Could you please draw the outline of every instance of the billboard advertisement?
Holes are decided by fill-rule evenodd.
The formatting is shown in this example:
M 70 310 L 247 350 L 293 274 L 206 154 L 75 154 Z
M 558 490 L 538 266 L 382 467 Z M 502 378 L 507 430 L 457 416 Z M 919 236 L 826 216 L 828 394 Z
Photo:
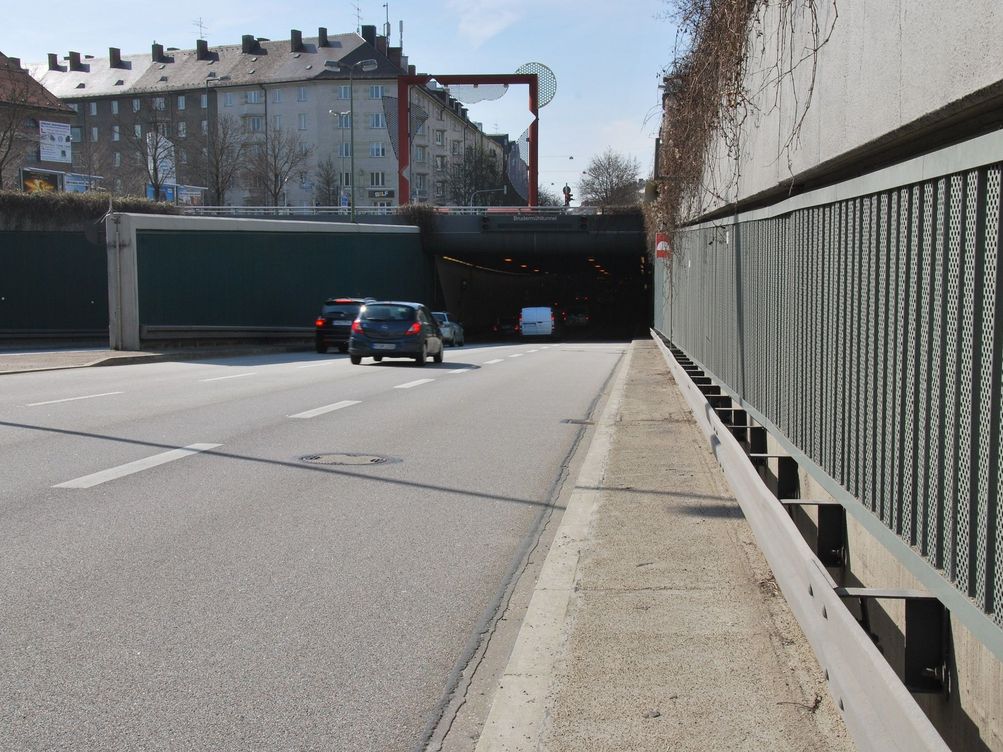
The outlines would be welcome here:
M 23 169 L 21 175 L 22 190 L 29 193 L 44 192 L 52 192 L 60 190 L 59 181 L 61 173 Z
M 70 124 L 45 121 L 39 121 L 40 161 L 71 163 L 71 131 Z

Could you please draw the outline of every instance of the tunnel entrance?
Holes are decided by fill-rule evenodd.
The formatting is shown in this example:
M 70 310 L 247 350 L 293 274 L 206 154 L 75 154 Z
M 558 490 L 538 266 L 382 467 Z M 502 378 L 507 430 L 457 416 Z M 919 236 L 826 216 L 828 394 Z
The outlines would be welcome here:
M 443 303 L 463 324 L 469 339 L 504 339 L 517 337 L 512 327 L 524 306 L 553 306 L 561 340 L 588 340 L 625 339 L 646 334 L 652 319 L 652 265 L 644 253 L 544 253 L 529 251 L 489 254 L 480 251 L 435 256 Z

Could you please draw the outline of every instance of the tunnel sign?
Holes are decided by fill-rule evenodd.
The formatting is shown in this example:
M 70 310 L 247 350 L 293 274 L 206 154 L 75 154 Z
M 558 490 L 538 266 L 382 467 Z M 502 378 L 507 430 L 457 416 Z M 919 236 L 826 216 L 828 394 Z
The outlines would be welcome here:
M 655 239 L 656 245 L 656 257 L 665 259 L 669 258 L 670 252 L 670 247 L 667 233 L 656 233 Z

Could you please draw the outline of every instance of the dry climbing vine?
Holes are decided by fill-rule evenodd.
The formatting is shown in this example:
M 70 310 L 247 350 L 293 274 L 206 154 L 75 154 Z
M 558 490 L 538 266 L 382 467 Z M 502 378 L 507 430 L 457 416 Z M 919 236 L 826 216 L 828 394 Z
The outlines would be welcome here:
M 679 30 L 673 62 L 663 74 L 663 102 L 657 200 L 648 206 L 648 226 L 652 236 L 656 229 L 672 231 L 688 219 L 698 215 L 710 201 L 719 207 L 734 201 L 733 190 L 740 176 L 742 139 L 749 118 L 758 119 L 779 108 L 786 91 L 793 112 L 785 133 L 781 133 L 779 159 L 785 160 L 789 174 L 792 170 L 792 151 L 796 149 L 815 88 L 818 52 L 830 39 L 837 16 L 836 0 L 666 0 L 669 14 Z M 719 172 L 712 163 L 717 158 L 726 159 L 734 168 Z M 820 10 L 827 6 L 832 11 L 821 15 Z

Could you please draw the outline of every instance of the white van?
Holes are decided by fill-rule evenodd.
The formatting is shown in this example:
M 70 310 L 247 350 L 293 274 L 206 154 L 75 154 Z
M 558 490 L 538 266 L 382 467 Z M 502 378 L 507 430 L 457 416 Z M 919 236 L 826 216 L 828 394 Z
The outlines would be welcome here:
M 521 336 L 526 337 L 549 337 L 555 334 L 555 317 L 552 307 L 546 307 L 526 307 L 521 309 L 519 325 Z

